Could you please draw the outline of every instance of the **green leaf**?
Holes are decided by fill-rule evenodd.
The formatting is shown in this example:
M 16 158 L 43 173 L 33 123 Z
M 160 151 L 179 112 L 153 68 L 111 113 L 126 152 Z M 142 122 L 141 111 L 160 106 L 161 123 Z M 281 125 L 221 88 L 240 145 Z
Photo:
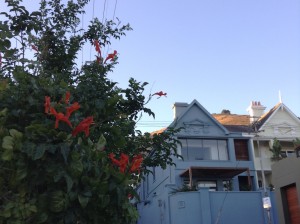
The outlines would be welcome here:
M 80 137 L 79 136 L 77 144 L 80 145 L 81 145 L 82 141 L 82 138 Z
M 8 109 L 6 108 L 4 108 L 4 109 L 0 111 L 0 116 L 6 116 L 7 114 Z M 2 90 L 1 87 L 0 90 Z
M 29 208 L 30 211 L 36 213 L 37 211 L 37 207 L 34 205 L 30 205 Z
M 1 49 L 3 50 L 7 49 L 11 47 L 11 42 L 7 39 L 3 40 L 0 42 Z
M 1 159 L 2 157 L 2 160 L 6 161 L 10 161 L 13 157 L 13 150 L 9 149 L 6 149 L 2 154 Z
M 108 195 L 99 195 L 99 199 L 101 203 L 100 202 L 100 206 L 104 208 L 109 205 L 110 200 L 110 196 Z
M 70 150 L 70 147 L 66 144 L 62 144 L 60 147 L 60 151 L 63 157 L 66 164 L 67 164 L 69 154 Z
M 13 150 L 13 145 L 14 145 L 13 141 L 13 137 L 9 136 L 5 136 L 3 139 L 2 146 L 3 148 L 9 150 Z
M 102 135 L 101 135 L 97 143 L 96 144 L 96 150 L 103 150 L 107 142 L 106 141 L 105 137 Z
M 34 143 L 27 141 L 23 143 L 22 147 L 22 151 L 26 153 L 29 157 L 33 157 L 34 153 L 35 155 L 36 145 Z
M 60 212 L 64 210 L 65 208 L 66 202 L 65 195 L 63 191 L 56 191 L 52 193 L 50 197 L 50 207 L 49 207 L 51 211 L 56 212 Z
M 85 208 L 87 205 L 90 199 L 89 197 L 86 197 L 80 194 L 78 196 L 78 200 L 82 208 Z
M 10 129 L 9 132 L 12 137 L 17 139 L 21 139 L 23 136 L 24 135 L 20 132 L 14 129 Z
M 46 149 L 45 145 L 38 145 L 36 148 L 35 152 L 33 156 L 33 160 L 37 160 L 43 157 L 44 154 Z
M 70 168 L 72 173 L 76 176 L 80 176 L 83 170 L 83 165 L 81 161 L 79 160 L 75 160 L 77 161 L 72 161 L 70 164 Z
M 69 175 L 65 174 L 64 176 L 67 184 L 67 191 L 69 192 L 72 188 L 74 183 L 72 179 Z
M 27 168 L 25 167 L 21 167 L 17 169 L 16 174 L 16 180 L 19 180 L 17 181 L 24 179 L 27 175 Z
M 41 212 L 37 213 L 36 222 L 37 224 L 44 223 L 47 221 L 48 217 L 49 216 L 45 213 L 39 213 Z
M 11 210 L 7 209 L 5 209 L 5 210 L 0 212 L 0 217 L 9 218 L 11 215 Z
M 88 146 L 92 147 L 93 145 L 93 143 L 89 137 L 88 139 Z

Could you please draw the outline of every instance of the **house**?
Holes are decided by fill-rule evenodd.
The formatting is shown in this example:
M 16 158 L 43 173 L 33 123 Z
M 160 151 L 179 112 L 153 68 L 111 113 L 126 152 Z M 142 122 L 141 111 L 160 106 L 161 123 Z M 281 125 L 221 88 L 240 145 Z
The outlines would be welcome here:
M 174 114 L 174 120 L 169 126 L 177 128 L 184 127 L 175 137 L 182 143 L 178 147 L 178 152 L 183 158 L 172 158 L 177 166 L 168 166 L 166 170 L 156 167 L 152 168 L 152 174 L 146 177 L 137 190 L 141 200 L 137 205 L 140 216 L 139 223 L 144 224 L 163 224 L 200 223 L 224 223 L 239 224 L 267 223 L 267 211 L 263 209 L 262 198 L 262 191 L 257 191 L 258 187 L 257 175 L 254 166 L 253 142 L 250 135 L 245 135 L 244 131 L 250 126 L 228 128 L 223 125 L 198 102 L 195 100 L 189 104 L 185 103 L 175 103 L 173 108 Z M 274 220 L 274 215 L 272 211 L 269 216 Z M 239 130 L 233 130 L 240 127 L 243 131 Z
M 274 184 L 277 203 L 279 222 L 282 224 L 286 224 L 290 223 L 295 224 L 300 223 L 300 146 L 297 149 L 297 157 L 288 157 L 277 162 L 272 165 L 272 180 Z
M 282 147 L 281 158 L 290 157 L 295 157 L 295 148 L 294 141 L 298 138 L 300 138 L 300 119 L 284 104 L 281 101 L 267 112 L 265 112 L 266 107 L 262 105 L 259 101 L 252 101 L 247 109 L 249 113 L 248 115 L 225 114 L 212 114 L 216 119 L 229 130 L 233 132 L 243 132 L 243 135 L 247 135 L 252 136 L 253 153 L 254 157 L 254 162 L 257 178 L 257 185 L 262 189 L 273 187 L 272 178 L 272 171 L 271 167 L 276 161 L 272 160 L 273 155 L 270 149 L 273 147 L 274 139 L 277 139 Z
M 273 155 L 270 150 L 273 146 L 274 139 L 278 139 L 282 147 L 281 154 L 282 158 L 289 157 L 296 157 L 295 148 L 296 148 L 293 142 L 298 138 L 300 138 L 300 121 L 298 117 L 284 104 L 281 102 L 276 105 L 270 110 L 266 113 L 265 113 L 256 120 L 255 119 L 256 130 L 256 134 L 253 140 L 254 142 L 255 165 L 257 172 L 259 182 L 259 186 L 263 187 L 264 183 L 263 182 L 265 178 L 265 186 L 273 186 L 272 179 L 272 171 L 271 167 L 274 162 L 277 162 L 271 159 Z M 251 108 L 255 110 L 255 105 Z

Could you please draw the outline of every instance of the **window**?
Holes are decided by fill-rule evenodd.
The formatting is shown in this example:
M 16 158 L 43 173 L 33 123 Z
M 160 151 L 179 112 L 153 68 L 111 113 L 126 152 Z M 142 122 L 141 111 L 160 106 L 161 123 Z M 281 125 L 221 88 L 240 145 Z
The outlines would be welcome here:
M 286 151 L 281 151 L 280 155 L 284 158 L 289 157 L 295 157 L 296 156 L 296 152 L 292 150 L 288 150 Z
M 236 160 L 245 161 L 249 161 L 248 146 L 248 141 L 246 140 L 234 140 L 234 144 L 235 150 Z
M 183 156 L 184 160 L 228 160 L 228 155 L 227 142 L 226 140 L 204 139 L 180 139 L 180 140 L 182 144 L 181 155 Z
M 263 187 L 262 180 L 258 180 L 258 187 L 261 188 Z
M 239 188 L 240 191 L 251 191 L 251 186 L 249 182 L 249 180 L 247 176 L 238 176 Z
M 217 186 L 216 181 L 198 181 L 197 187 L 199 188 L 203 188 L 204 187 L 209 188 L 209 191 L 217 191 Z
M 156 176 L 155 169 L 156 171 L 155 167 L 152 167 L 153 183 L 154 182 L 156 181 Z

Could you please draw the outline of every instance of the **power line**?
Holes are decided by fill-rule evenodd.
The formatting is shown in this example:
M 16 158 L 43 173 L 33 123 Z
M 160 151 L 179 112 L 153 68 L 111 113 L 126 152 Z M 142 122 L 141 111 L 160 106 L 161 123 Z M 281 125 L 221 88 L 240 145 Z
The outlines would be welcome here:
M 84 23 L 84 14 L 86 13 L 82 13 L 82 18 L 81 23 L 82 21 L 81 35 L 83 35 Z M 82 60 L 81 58 L 82 61 L 82 67 L 83 65 L 83 60 L 84 56 L 83 47 L 84 47 L 82 44 L 81 55 Z
M 115 18 L 115 14 L 118 1 L 119 0 L 116 0 L 115 3 L 115 5 L 113 15 L 113 21 Z
M 95 4 L 95 0 L 93 0 L 92 9 L 92 22 L 94 19 L 94 14 Z M 91 61 L 92 47 L 92 43 L 90 46 L 90 60 L 88 61 Z
M 102 20 L 102 24 L 104 21 L 104 16 L 106 8 L 106 0 L 104 0 L 103 13 Z

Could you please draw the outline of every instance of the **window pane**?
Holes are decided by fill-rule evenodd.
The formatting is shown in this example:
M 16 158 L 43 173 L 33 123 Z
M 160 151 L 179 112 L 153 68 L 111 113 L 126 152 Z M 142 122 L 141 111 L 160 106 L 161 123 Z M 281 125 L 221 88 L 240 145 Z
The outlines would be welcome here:
M 227 142 L 228 141 L 222 140 L 218 140 L 218 144 L 219 156 L 219 160 L 228 160 Z
M 198 139 L 188 139 L 188 145 L 187 143 L 188 149 L 188 156 L 189 160 L 209 160 L 211 156 L 210 157 L 210 153 L 209 149 L 203 147 L 202 144 L 202 140 Z
M 209 191 L 216 191 L 217 189 L 216 181 L 199 181 L 197 185 L 198 185 L 198 188 L 202 188 L 205 187 L 209 188 Z
M 218 160 L 218 156 L 217 141 L 215 140 L 203 140 L 203 148 L 205 148 L 210 152 L 210 156 L 212 156 L 208 159 L 214 160 Z
M 180 140 L 182 144 L 181 152 L 181 156 L 182 156 L 184 160 L 188 160 L 188 152 L 187 143 L 187 139 L 180 139 Z
M 182 157 L 183 155 L 184 160 L 228 160 L 228 155 L 227 142 L 226 140 L 196 139 L 180 139 L 182 144 L 181 153 Z

